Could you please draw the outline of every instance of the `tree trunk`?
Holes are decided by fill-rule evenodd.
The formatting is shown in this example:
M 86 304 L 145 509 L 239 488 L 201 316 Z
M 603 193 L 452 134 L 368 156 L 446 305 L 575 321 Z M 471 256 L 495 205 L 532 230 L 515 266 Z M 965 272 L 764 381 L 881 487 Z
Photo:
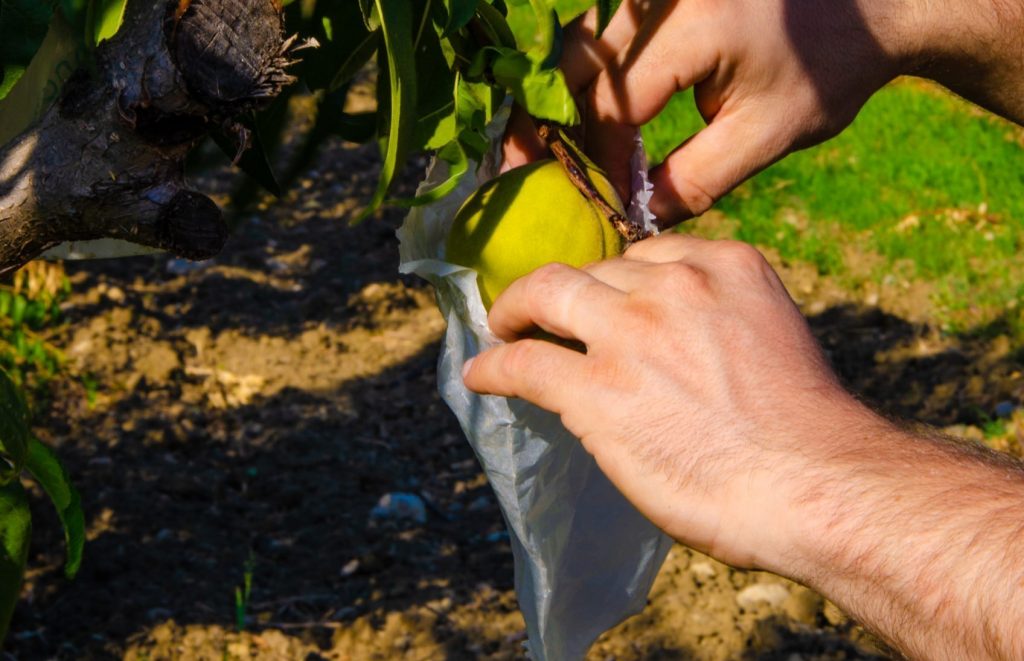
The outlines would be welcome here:
M 36 124 L 0 148 L 0 274 L 13 271 L 51 246 L 69 240 L 117 238 L 167 250 L 190 259 L 204 259 L 219 252 L 228 234 L 219 209 L 209 198 L 185 187 L 183 163 L 187 152 L 214 126 L 235 128 L 242 148 L 246 147 L 246 133 L 233 119 L 265 104 L 293 80 L 286 72 L 288 47 L 278 0 L 128 0 L 123 24 L 116 36 L 97 47 L 95 71 L 76 71 L 58 100 Z

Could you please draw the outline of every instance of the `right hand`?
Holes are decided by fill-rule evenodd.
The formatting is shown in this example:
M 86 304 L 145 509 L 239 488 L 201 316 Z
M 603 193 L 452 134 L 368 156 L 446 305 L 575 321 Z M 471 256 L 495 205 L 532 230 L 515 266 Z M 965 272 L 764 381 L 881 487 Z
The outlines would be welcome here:
M 981 60 L 970 52 L 988 37 L 992 10 L 975 7 L 977 0 L 953 0 L 927 12 L 930 4 L 880 0 L 625 0 L 600 40 L 594 40 L 595 14 L 592 10 L 567 28 L 561 65 L 571 89 L 583 97 L 587 150 L 624 193 L 628 188 L 628 167 L 635 128 L 653 119 L 675 93 L 693 86 L 698 110 L 709 125 L 673 151 L 651 174 L 656 193 L 650 205 L 664 227 L 703 212 L 738 184 L 789 153 L 828 139 L 847 126 L 872 94 L 899 74 L 919 70 L 927 62 L 947 72 L 956 69 L 940 51 L 951 50 L 971 61 Z M 505 144 L 509 168 L 537 158 L 539 146 L 528 118 L 522 113 L 513 120 Z

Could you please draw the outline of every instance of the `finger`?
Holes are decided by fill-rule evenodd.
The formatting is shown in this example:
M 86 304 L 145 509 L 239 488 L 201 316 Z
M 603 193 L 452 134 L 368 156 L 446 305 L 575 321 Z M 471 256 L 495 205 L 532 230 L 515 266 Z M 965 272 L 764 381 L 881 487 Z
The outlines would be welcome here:
M 756 104 L 746 106 L 732 113 L 722 110 L 708 126 L 670 154 L 650 175 L 655 190 L 650 205 L 662 228 L 670 227 L 688 218 L 704 213 L 719 199 L 739 184 L 785 155 L 788 146 L 785 120 L 773 121 Z
M 558 263 L 545 266 L 512 283 L 495 301 L 488 317 L 489 327 L 498 337 L 507 341 L 512 341 L 540 329 L 566 339 L 580 340 L 586 344 L 608 334 L 608 311 L 625 297 L 623 293 L 602 283 L 582 270 Z
M 581 389 L 585 355 L 544 340 L 523 339 L 512 343 L 500 345 L 483 352 L 465 364 L 463 371 L 463 381 L 468 388 L 478 393 L 521 398 L 555 413 L 561 413 Z
M 628 247 L 623 256 L 625 260 L 658 264 L 693 259 L 715 242 L 709 240 L 674 232 L 669 232 L 634 243 Z
M 646 287 L 651 275 L 650 271 L 651 263 L 622 258 L 614 258 L 605 260 L 586 266 L 583 270 L 601 282 L 622 292 L 627 293 Z
M 645 11 L 638 0 L 628 0 L 621 4 L 599 39 L 594 38 L 597 25 L 597 12 L 595 8 L 588 11 L 565 27 L 562 54 L 560 64 L 570 90 L 575 93 L 587 88 L 596 76 L 619 52 L 625 48 L 638 30 L 643 20 Z
M 584 124 L 586 152 L 605 173 L 624 203 L 628 205 L 630 198 L 633 171 L 631 167 L 637 131 L 633 126 L 596 121 L 592 121 L 588 118 Z
M 542 158 L 546 155 L 546 147 L 538 135 L 536 127 L 527 112 L 516 104 L 512 109 L 510 117 L 503 140 L 503 158 L 500 170 L 502 173 L 514 168 Z
M 677 91 L 688 88 L 709 76 L 716 66 L 716 50 L 705 43 L 708 36 L 689 28 L 686 24 L 674 25 L 659 20 L 646 22 L 628 47 L 616 56 L 596 77 L 587 95 L 588 117 L 604 122 L 639 126 L 653 119 Z

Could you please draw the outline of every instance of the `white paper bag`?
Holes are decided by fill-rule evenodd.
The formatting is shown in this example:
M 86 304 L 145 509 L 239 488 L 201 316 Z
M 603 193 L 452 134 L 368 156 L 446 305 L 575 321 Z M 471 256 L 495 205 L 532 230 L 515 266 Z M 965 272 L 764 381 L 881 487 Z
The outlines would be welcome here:
M 497 172 L 497 147 L 508 110 L 489 129 L 495 150 L 478 170 L 473 163 L 455 191 L 436 203 L 413 209 L 398 232 L 402 273 L 417 273 L 435 286 L 438 304 L 448 324 L 437 370 L 440 393 L 458 418 L 494 490 L 508 526 L 515 563 L 515 589 L 527 627 L 529 652 L 537 661 L 561 661 L 581 658 L 600 634 L 643 608 L 650 588 L 672 542 L 633 507 L 601 473 L 594 460 L 555 415 L 521 400 L 477 395 L 464 387 L 460 370 L 467 359 L 500 342 L 489 331 L 474 271 L 444 261 L 445 240 L 457 210 L 469 194 Z M 650 189 L 642 162 L 638 162 L 634 201 L 647 202 Z M 426 189 L 447 178 L 446 164 L 435 160 L 421 189 Z M 630 212 L 650 222 L 650 213 L 633 204 Z

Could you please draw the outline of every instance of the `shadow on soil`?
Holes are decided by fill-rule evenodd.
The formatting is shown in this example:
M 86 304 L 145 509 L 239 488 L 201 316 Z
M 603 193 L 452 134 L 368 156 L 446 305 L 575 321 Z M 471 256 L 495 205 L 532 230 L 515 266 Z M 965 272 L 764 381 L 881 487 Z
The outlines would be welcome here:
M 93 325 L 99 353 L 145 341 L 167 341 L 180 356 L 164 378 L 130 378 L 133 360 L 106 365 L 99 354 L 90 359 L 107 402 L 89 409 L 81 385 L 61 384 L 39 432 L 59 450 L 81 492 L 89 521 L 89 541 L 80 577 L 70 584 L 60 576 L 61 535 L 54 516 L 36 500 L 37 531 L 26 601 L 17 609 L 8 650 L 19 658 L 119 658 L 138 637 L 161 623 L 234 625 L 235 591 L 251 566 L 252 592 L 246 611 L 251 630 L 279 629 L 328 650 L 338 625 L 365 615 L 382 628 L 386 614 L 421 605 L 435 614 L 432 634 L 448 659 L 472 659 L 519 648 L 520 642 L 495 633 L 486 621 L 466 626 L 449 617 L 461 605 L 512 615 L 512 560 L 499 511 L 455 420 L 438 397 L 435 381 L 437 338 L 409 328 L 420 345 L 407 359 L 325 390 L 289 385 L 268 396 L 254 394 L 245 403 L 217 408 L 194 394 L 203 385 L 184 372 L 191 357 L 181 338 L 195 328 L 285 339 L 281 361 L 304 331 L 321 323 L 336 331 L 401 329 L 402 318 L 379 318 L 351 297 L 373 283 L 416 290 L 423 285 L 397 278 L 396 213 L 351 230 L 343 227 L 348 212 L 330 212 L 343 201 L 330 179 L 275 211 L 276 222 L 251 220 L 212 266 L 168 273 L 166 257 L 72 267 L 79 297 L 69 311 L 68 341 Z M 1015 373 L 1021 362 L 987 341 L 929 344 L 934 333 L 874 308 L 834 307 L 809 320 L 843 378 L 860 395 L 893 414 L 940 425 L 975 424 L 1000 401 L 1019 399 Z M 776 640 L 744 658 L 772 659 L 840 646 L 831 635 L 795 632 L 780 624 Z M 384 493 L 414 492 L 428 504 L 426 524 L 370 520 L 369 513 Z M 702 659 L 665 635 L 655 648 L 637 649 L 635 659 Z M 360 347 L 340 347 L 315 356 L 341 371 Z M 373 181 L 372 169 L 341 188 L 346 199 Z M 118 309 L 132 311 L 118 323 Z

